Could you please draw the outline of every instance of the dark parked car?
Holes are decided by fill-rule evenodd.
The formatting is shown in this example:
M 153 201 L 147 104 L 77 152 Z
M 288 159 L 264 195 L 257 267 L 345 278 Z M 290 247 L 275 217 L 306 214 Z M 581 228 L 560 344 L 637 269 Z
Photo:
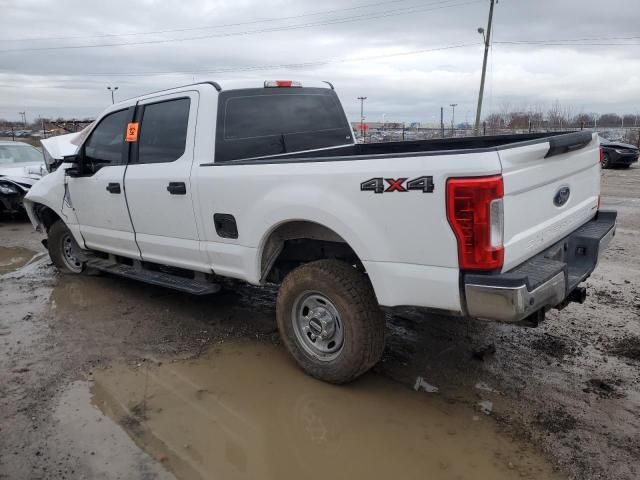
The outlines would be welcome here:
M 6 212 L 10 214 L 15 214 L 23 209 L 22 201 L 25 194 L 35 182 L 47 173 L 42 152 L 30 145 L 22 142 L 6 141 L 8 142 L 0 142 L 0 212 Z
M 602 153 L 602 168 L 623 167 L 628 168 L 633 163 L 637 162 L 640 152 L 636 146 L 628 144 L 601 139 Z

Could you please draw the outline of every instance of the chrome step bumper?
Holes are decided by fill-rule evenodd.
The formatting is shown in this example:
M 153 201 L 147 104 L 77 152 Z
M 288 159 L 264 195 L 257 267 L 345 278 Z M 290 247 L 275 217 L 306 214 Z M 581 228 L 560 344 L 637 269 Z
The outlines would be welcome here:
M 600 257 L 615 234 L 617 211 L 600 211 L 595 218 L 585 224 L 560 241 L 509 272 L 497 274 L 463 274 L 463 285 L 467 316 L 471 317 L 512 323 L 516 323 L 541 310 L 545 311 L 572 299 L 571 292 L 593 272 Z

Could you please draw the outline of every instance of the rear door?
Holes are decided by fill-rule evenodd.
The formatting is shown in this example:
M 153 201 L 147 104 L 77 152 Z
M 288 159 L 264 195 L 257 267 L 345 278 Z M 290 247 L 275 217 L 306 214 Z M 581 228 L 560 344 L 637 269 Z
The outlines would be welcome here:
M 599 143 L 596 135 L 588 132 L 580 132 L 572 134 L 557 136 L 541 142 L 499 150 L 499 155 L 503 170 L 504 188 L 504 239 L 505 253 L 503 270 L 507 271 L 564 237 L 594 216 L 597 212 L 600 187 Z
M 192 201 L 190 178 L 194 149 L 198 103 L 198 94 L 195 90 L 148 98 L 139 102 L 135 118 L 139 125 L 137 141 L 133 143 L 130 161 L 126 171 L 125 182 L 126 196 L 137 241 L 143 260 L 195 270 L 206 270 L 207 266 L 199 247 L 199 239 Z
M 109 113 L 103 117 L 92 131 L 82 148 L 83 162 L 83 175 L 78 177 L 67 177 L 70 198 L 78 219 L 80 230 L 87 247 L 133 258 L 139 257 L 139 251 L 137 247 L 124 193 L 123 183 L 128 146 L 124 139 L 127 122 L 133 117 L 133 107 Z

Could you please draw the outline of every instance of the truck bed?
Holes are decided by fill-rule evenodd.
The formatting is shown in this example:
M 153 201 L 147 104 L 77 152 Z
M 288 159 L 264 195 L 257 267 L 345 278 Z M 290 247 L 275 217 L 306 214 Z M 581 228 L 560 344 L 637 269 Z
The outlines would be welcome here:
M 551 143 L 550 150 L 554 147 L 562 147 L 555 153 L 562 153 L 570 150 L 574 146 L 583 146 L 591 141 L 591 132 L 585 131 L 575 132 L 551 132 L 454 138 L 356 144 L 311 151 L 286 153 L 255 158 L 234 160 L 228 163 L 239 164 L 264 163 L 288 163 L 294 161 L 324 161 L 363 160 L 369 158 L 423 154 L 435 155 L 440 154 L 447 154 L 474 153 L 484 151 L 499 150 L 549 141 Z

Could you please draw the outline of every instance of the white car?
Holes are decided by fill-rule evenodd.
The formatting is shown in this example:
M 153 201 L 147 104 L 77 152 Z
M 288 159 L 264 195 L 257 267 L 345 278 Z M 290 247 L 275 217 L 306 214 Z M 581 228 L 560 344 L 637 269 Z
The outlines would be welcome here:
M 201 83 L 144 95 L 111 106 L 99 116 L 74 155 L 32 188 L 24 203 L 35 227 L 48 232 L 48 247 L 53 263 L 66 273 L 98 270 L 196 294 L 216 293 L 220 277 L 233 277 L 253 284 L 280 283 L 276 318 L 285 345 L 307 373 L 332 383 L 349 382 L 366 371 L 383 355 L 385 323 L 381 307 L 416 306 L 454 315 L 530 325 L 538 324 L 548 309 L 584 300 L 586 292 L 580 285 L 590 274 L 615 231 L 616 211 L 600 211 L 600 152 L 597 136 L 588 132 L 532 134 L 364 144 L 355 143 L 352 130 L 331 84 L 284 81 L 257 81 L 232 84 Z
M 0 145 L 0 213 L 16 213 L 23 209 L 23 198 L 26 193 L 33 185 L 38 180 L 47 173 L 42 152 L 30 145 L 22 142 L 2 141 Z

